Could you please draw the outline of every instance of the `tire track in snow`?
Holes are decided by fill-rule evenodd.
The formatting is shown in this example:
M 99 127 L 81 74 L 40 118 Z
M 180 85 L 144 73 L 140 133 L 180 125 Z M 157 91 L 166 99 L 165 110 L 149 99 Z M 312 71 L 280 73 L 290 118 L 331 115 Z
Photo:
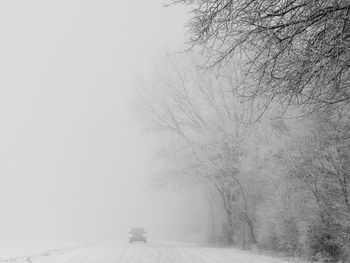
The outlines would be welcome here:
M 117 261 L 115 262 L 120 263 L 124 262 L 123 261 L 123 257 L 124 258 L 127 252 L 127 251 L 129 248 L 127 245 L 123 250 L 118 257 Z

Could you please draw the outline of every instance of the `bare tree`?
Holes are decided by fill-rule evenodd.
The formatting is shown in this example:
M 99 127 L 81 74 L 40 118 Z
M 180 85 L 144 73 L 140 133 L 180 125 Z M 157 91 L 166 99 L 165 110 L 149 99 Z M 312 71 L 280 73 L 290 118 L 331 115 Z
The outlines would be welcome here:
M 225 232 L 230 233 L 229 242 L 234 242 L 235 229 L 239 212 L 245 212 L 248 216 L 248 224 L 250 231 L 250 242 L 255 244 L 255 237 L 253 223 L 250 216 L 249 201 L 246 191 L 246 187 L 239 169 L 242 152 L 242 144 L 246 127 L 243 121 L 245 117 L 243 106 L 231 90 L 227 89 L 228 82 L 232 82 L 231 77 L 217 77 L 214 72 L 204 74 L 196 68 L 194 64 L 190 64 L 187 68 L 181 68 L 181 64 L 169 60 L 166 67 L 169 69 L 159 74 L 161 81 L 143 92 L 143 115 L 148 118 L 155 129 L 171 135 L 175 144 L 168 155 L 171 159 L 167 164 L 165 169 L 156 180 L 158 185 L 164 185 L 168 182 L 179 184 L 199 183 L 210 186 L 220 198 L 222 207 L 227 219 L 227 226 L 230 230 Z
M 244 57 L 245 65 L 244 69 L 245 77 L 242 87 L 242 94 L 251 98 L 265 97 L 265 108 L 273 101 L 277 100 L 286 108 L 291 105 L 303 106 L 307 112 L 318 111 L 324 107 L 331 105 L 339 107 L 348 103 L 350 99 L 349 83 L 350 79 L 349 69 L 350 59 L 350 2 L 345 0 L 288 0 L 284 1 L 276 0 L 202 0 L 198 1 L 186 0 L 171 0 L 171 4 L 183 4 L 188 5 L 192 8 L 191 17 L 187 25 L 191 36 L 190 42 L 192 47 L 200 46 L 209 58 L 209 66 L 220 65 L 225 62 L 236 58 L 237 50 Z

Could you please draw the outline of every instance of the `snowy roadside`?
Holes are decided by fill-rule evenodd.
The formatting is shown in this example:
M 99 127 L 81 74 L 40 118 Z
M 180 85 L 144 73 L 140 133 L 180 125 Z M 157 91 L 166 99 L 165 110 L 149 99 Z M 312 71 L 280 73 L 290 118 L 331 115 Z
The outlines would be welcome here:
M 34 259 L 42 257 L 52 256 L 70 252 L 77 249 L 86 247 L 92 244 L 84 244 L 73 242 L 57 242 L 47 241 L 35 242 L 24 242 L 20 243 L 16 242 L 8 242 L 5 244 L 0 244 L 0 263 L 6 262 L 25 261 L 30 262 Z
M 225 254 L 229 254 L 240 255 L 239 258 L 248 258 L 254 262 L 260 263 L 267 262 L 279 263 L 283 262 L 300 263 L 307 263 L 311 262 L 302 258 L 293 257 L 282 254 L 277 254 L 273 252 L 266 251 L 257 249 L 245 250 L 243 248 L 235 246 L 222 246 L 205 243 L 206 242 L 200 243 L 194 241 L 192 242 L 189 241 L 187 242 L 176 240 L 157 240 L 153 242 L 154 245 L 167 248 L 176 247 L 178 251 L 190 251 L 195 252 L 200 255 L 201 254 L 210 257 L 216 254 L 218 258 L 220 253 Z M 317 263 L 315 260 L 313 263 Z

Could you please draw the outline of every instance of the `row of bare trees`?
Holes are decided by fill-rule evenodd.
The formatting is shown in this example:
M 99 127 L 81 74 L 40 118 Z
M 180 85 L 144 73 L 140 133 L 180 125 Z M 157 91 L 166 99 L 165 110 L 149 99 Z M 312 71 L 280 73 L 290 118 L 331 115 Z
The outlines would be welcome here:
M 257 121 L 253 122 L 258 114 L 250 103 L 245 102 L 237 93 L 234 87 L 239 84 L 234 76 L 235 66 L 223 66 L 219 74 L 215 71 L 203 71 L 196 66 L 201 64 L 198 58 L 188 55 L 175 58 L 167 57 L 157 68 L 152 77 L 152 81 L 145 81 L 140 91 L 139 113 L 147 128 L 157 134 L 158 138 L 162 138 L 159 151 L 159 158 L 163 161 L 158 166 L 152 183 L 154 187 L 161 188 L 170 185 L 189 190 L 194 186 L 202 188 L 211 211 L 208 215 L 212 221 L 206 232 L 207 241 L 239 245 L 243 244 L 241 213 L 247 213 L 246 237 L 249 245 L 293 254 L 325 258 L 338 258 L 349 253 L 350 241 L 350 179 L 349 175 L 350 135 L 350 116 L 345 110 L 341 112 L 330 110 L 326 113 L 301 119 L 280 119 L 280 108 L 276 105 Z
M 242 240 L 240 214 L 246 213 L 249 245 L 325 260 L 350 260 L 350 110 L 350 2 L 345 0 L 199 0 L 170 0 L 170 4 L 183 4 L 190 8 L 190 18 L 187 24 L 192 50 L 201 50 L 205 58 L 197 59 L 193 54 L 165 60 L 153 77 L 153 82 L 142 89 L 140 112 L 149 127 L 158 132 L 164 138 L 160 155 L 165 164 L 158 169 L 153 184 L 159 187 L 170 185 L 187 188 L 194 185 L 201 186 L 206 194 L 213 224 L 207 236 L 211 241 L 241 244 Z

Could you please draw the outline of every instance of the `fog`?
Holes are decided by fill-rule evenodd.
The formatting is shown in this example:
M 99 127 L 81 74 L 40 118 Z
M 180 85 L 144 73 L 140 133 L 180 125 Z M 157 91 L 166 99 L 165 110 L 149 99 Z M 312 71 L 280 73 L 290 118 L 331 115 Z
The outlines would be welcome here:
M 350 7 L 347 1 L 255 1 L 201 0 L 155 0 L 151 1 L 85 0 L 0 0 L 0 262 L 30 263 L 51 262 L 204 262 L 281 262 L 288 259 L 317 262 L 350 262 L 350 88 L 350 28 L 349 21 Z M 263 253 L 280 257 L 262 257 Z
M 0 49 L 0 117 L 1 121 L 0 138 L 1 163 L 0 170 L 0 244 L 27 244 L 57 242 L 92 242 L 101 240 L 126 238 L 128 229 L 133 226 L 142 226 L 152 229 L 159 227 L 159 233 L 171 226 L 171 219 L 177 211 L 183 211 L 182 205 L 185 197 L 178 199 L 178 193 L 151 193 L 147 185 L 154 142 L 142 132 L 135 118 L 132 108 L 135 76 L 149 71 L 155 58 L 162 53 L 179 51 L 184 48 L 184 36 L 185 8 L 162 8 L 162 1 L 70 0 L 5 1 L 0 1 L 0 30 L 1 34 Z

